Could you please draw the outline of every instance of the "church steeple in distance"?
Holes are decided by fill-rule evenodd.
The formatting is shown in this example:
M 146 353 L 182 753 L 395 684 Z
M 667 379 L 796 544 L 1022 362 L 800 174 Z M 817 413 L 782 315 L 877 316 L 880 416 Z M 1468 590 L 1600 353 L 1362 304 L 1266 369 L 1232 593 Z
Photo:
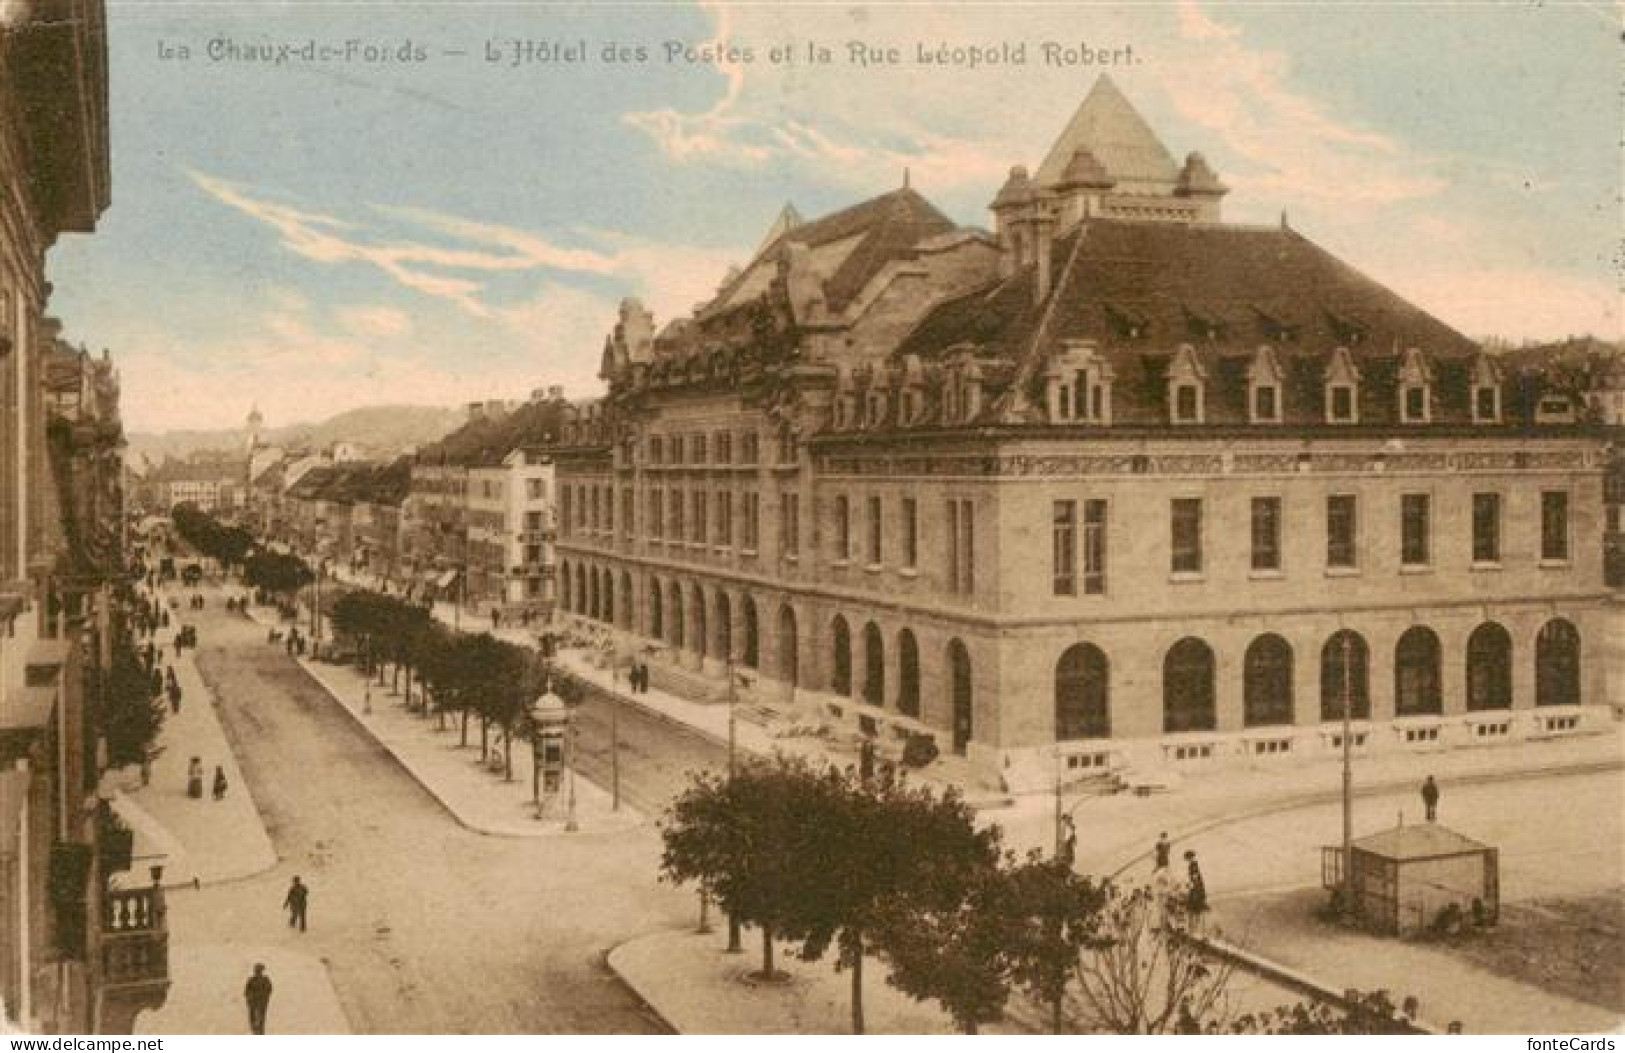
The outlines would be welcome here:
M 247 449 L 251 452 L 260 446 L 260 435 L 265 418 L 254 404 L 247 418 Z

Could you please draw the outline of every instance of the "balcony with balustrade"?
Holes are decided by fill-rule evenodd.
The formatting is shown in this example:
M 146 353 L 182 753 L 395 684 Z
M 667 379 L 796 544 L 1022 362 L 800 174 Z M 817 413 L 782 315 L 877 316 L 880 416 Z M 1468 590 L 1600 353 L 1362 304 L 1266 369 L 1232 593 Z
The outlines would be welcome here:
M 95 958 L 99 1029 L 102 1034 L 131 1034 L 135 1018 L 143 1010 L 160 1008 L 166 1002 L 170 981 L 165 895 L 159 881 L 161 870 L 155 867 L 152 887 L 135 889 L 109 889 L 104 892 Z

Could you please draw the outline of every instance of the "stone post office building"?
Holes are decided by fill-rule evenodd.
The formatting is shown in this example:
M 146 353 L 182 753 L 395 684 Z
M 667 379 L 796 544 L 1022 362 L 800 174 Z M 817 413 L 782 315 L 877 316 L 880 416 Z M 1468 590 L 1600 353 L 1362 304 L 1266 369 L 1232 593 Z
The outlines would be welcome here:
M 607 397 L 571 411 L 559 452 L 561 604 L 576 616 L 614 626 L 651 654 L 656 682 L 691 696 L 721 698 L 728 667 L 754 670 L 753 695 L 809 707 L 883 737 L 921 732 L 1013 785 L 1047 783 L 1058 754 L 1074 773 L 1126 764 L 1203 763 L 1306 754 L 1341 747 L 1343 699 L 1351 700 L 1357 750 L 1418 749 L 1572 733 L 1602 719 L 1602 434 L 1594 425 L 1537 414 L 1541 393 L 1513 381 L 1473 342 L 1282 224 L 1255 228 L 1220 221 L 1225 186 L 1198 153 L 1176 161 L 1111 82 L 1101 79 L 1033 174 L 1017 167 L 992 198 L 993 233 L 958 227 L 909 186 L 810 222 L 787 209 L 750 263 L 694 314 L 660 325 L 635 301 L 625 302 L 602 355 Z

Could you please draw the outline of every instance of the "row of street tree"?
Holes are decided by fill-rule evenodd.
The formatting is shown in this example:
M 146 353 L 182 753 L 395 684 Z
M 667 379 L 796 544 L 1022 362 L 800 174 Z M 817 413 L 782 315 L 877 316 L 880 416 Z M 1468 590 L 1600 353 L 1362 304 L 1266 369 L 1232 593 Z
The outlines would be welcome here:
M 501 731 L 505 776 L 512 778 L 511 743 L 531 738 L 530 707 L 549 686 L 567 702 L 579 701 L 581 690 L 572 678 L 549 670 L 537 650 L 503 641 L 487 633 L 472 634 L 453 631 L 433 619 L 428 610 L 398 597 L 364 589 L 351 589 L 333 598 L 326 613 L 339 651 L 353 653 L 368 675 L 384 676 L 387 665 L 396 690 L 404 689 L 409 706 L 416 686 L 418 705 L 443 720 L 449 713 L 460 720 L 460 743 L 467 746 L 470 721 L 478 722 L 482 757 L 489 751 L 491 729 Z
M 865 778 L 854 769 L 818 768 L 803 759 L 783 756 L 746 762 L 731 776 L 698 772 L 664 817 L 662 877 L 677 883 L 695 883 L 736 921 L 759 929 L 762 951 L 760 980 L 782 979 L 774 960 L 776 940 L 791 943 L 800 959 L 814 962 L 833 952 L 836 969 L 850 971 L 852 1032 L 864 1033 L 863 971 L 866 955 L 885 963 L 890 984 L 920 1001 L 936 1001 L 966 1034 L 1000 1019 L 1017 991 L 1043 1007 L 1056 1034 L 1075 1024 L 1115 1034 L 1241 1032 L 1400 1033 L 1409 1028 L 1382 994 L 1340 1007 L 1309 1002 L 1247 1017 L 1231 1015 L 1226 997 L 1231 970 L 1208 953 L 1182 890 L 1165 885 L 1123 888 L 1076 873 L 1068 860 L 1006 852 L 998 826 L 976 827 L 971 809 L 951 790 L 940 794 L 892 777 Z

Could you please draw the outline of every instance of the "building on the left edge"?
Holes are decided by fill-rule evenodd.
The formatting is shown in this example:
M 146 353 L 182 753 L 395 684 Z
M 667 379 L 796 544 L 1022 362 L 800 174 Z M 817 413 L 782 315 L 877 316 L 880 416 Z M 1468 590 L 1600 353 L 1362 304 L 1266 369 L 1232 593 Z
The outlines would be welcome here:
M 109 660 L 113 590 L 122 574 L 121 429 L 112 363 L 67 346 L 45 313 L 51 288 L 45 272 L 46 253 L 63 234 L 91 232 L 110 201 L 105 10 L 101 0 L 39 0 L 0 7 L 0 1028 L 45 1033 L 127 1032 L 139 1010 L 161 1005 L 169 987 L 163 897 L 157 887 L 111 891 L 108 882 L 113 863 L 98 795 L 100 755 L 91 686 Z

